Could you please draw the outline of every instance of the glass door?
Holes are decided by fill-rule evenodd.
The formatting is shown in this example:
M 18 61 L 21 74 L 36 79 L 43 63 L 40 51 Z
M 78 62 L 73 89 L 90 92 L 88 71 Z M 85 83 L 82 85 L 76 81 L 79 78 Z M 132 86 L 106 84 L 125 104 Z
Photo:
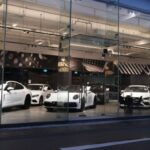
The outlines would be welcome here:
M 71 44 L 71 63 L 72 81 L 72 85 L 79 86 L 83 88 L 82 92 L 77 94 L 82 98 L 76 100 L 76 103 L 83 103 L 84 109 L 69 113 L 70 119 L 81 119 L 102 117 L 108 115 L 117 113 L 118 103 L 117 99 L 118 85 L 118 73 L 116 67 L 118 60 L 118 4 L 116 0 L 112 1 L 93 1 L 89 0 L 85 1 L 81 1 L 77 0 L 72 2 L 72 13 Z M 115 50 L 112 50 L 114 46 Z
M 58 107 L 62 105 L 62 99 L 60 90 L 68 84 L 69 72 L 69 43 L 70 19 L 70 1 L 66 0 L 38 0 L 34 1 L 24 0 L 12 0 L 7 2 L 7 11 L 2 11 L 7 14 L 7 16 L 0 11 L 2 17 L 3 14 L 4 21 L 1 20 L 1 34 L 4 36 L 0 36 L 2 49 L 1 50 L 0 57 L 5 58 L 4 64 L 5 70 L 3 71 L 4 75 L 4 79 L 6 82 L 4 91 L 5 97 L 5 104 L 3 107 L 2 118 L 1 120 L 2 124 L 11 124 L 26 123 L 39 122 L 60 121 L 67 120 L 68 116 L 66 111 L 59 111 Z M 3 1 L 4 4 L 0 5 L 0 8 L 6 10 L 6 1 Z M 68 101 L 68 93 L 64 96 Z M 64 68 L 60 68 L 62 64 L 64 65 Z M 3 51 L 5 51 L 5 57 L 3 55 Z M 5 47 L 3 46 L 5 43 Z M 6 30 L 6 37 L 5 35 Z
M 142 10 L 145 8 L 141 8 L 141 5 L 146 5 L 150 4 L 148 1 L 139 1 L 137 7 L 136 3 L 130 4 L 128 8 L 120 8 L 119 21 L 120 39 L 119 37 L 120 57 L 119 65 L 120 79 L 120 114 L 123 115 L 149 115 L 150 111 L 145 108 L 149 108 L 150 104 L 149 101 L 149 86 L 150 82 L 149 73 L 149 68 L 150 60 L 149 62 L 150 54 L 149 41 L 150 35 L 149 31 L 150 27 L 150 18 L 149 20 L 150 15 Z M 133 5 L 135 5 L 135 9 L 132 9 Z M 121 0 L 119 1 L 122 3 L 125 3 Z

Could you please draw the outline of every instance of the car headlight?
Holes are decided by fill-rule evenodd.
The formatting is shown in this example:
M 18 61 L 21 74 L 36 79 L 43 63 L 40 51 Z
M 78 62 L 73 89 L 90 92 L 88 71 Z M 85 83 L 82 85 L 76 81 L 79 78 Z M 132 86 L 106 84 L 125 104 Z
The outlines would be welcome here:
M 73 99 L 78 99 L 79 97 L 79 95 L 75 95 L 74 94 Z
M 38 94 L 36 95 L 32 95 L 33 98 L 36 97 L 40 96 Z
M 50 98 L 51 94 L 47 94 L 46 98 L 48 98 L 46 99 Z

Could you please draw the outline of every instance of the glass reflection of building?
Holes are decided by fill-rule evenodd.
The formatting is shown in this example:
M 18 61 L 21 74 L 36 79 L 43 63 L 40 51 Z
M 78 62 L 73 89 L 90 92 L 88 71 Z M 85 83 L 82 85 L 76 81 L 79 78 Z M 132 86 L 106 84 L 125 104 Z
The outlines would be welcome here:
M 0 50 L 1 78 L 1 82 L 12 80 L 17 81 L 25 85 L 29 83 L 39 83 L 50 84 L 57 94 L 57 101 L 61 101 L 61 97 L 62 93 L 61 88 L 71 86 L 91 86 L 91 88 L 100 102 L 95 109 L 86 109 L 82 112 L 70 112 L 69 106 L 62 110 L 56 109 L 54 113 L 49 112 L 43 107 L 35 107 L 31 106 L 30 110 L 33 111 L 45 112 L 39 119 L 32 118 L 29 122 L 61 121 L 73 119 L 80 119 L 84 116 L 89 119 L 95 118 L 100 118 L 104 115 L 109 116 L 124 116 L 124 110 L 120 109 L 119 98 L 121 91 L 130 85 L 138 84 L 141 85 L 149 85 L 150 64 L 149 61 L 149 40 L 150 36 L 149 31 L 150 26 L 149 13 L 150 12 L 132 8 L 126 5 L 119 4 L 117 0 L 107 1 L 95 1 L 89 0 L 85 1 L 73 0 L 39 0 L 35 1 L 23 0 L 1 0 L 0 5 L 1 24 L 0 31 Z M 23 119 L 20 121 L 17 114 L 15 119 L 11 121 L 11 115 L 15 114 L 16 110 L 10 110 L 5 112 L 1 111 L 1 124 L 28 123 L 28 121 Z M 3 104 L 3 89 L 1 89 L 1 107 Z M 69 91 L 66 91 L 65 96 L 69 102 Z M 141 112 L 134 111 L 134 115 L 139 115 L 144 114 Z M 21 113 L 25 113 L 24 110 L 20 109 Z M 150 114 L 148 110 L 144 115 Z

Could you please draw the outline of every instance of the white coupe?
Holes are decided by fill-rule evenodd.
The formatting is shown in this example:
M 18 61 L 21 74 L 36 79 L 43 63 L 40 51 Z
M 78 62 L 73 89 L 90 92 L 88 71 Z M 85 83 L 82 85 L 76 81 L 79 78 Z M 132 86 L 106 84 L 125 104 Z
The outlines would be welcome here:
M 44 100 L 44 105 L 49 112 L 55 108 L 63 108 L 74 109 L 82 111 L 87 107 L 91 107 L 95 108 L 96 106 L 96 95 L 91 90 L 90 92 L 90 87 L 83 87 L 81 90 L 81 87 L 77 86 L 74 86 L 67 88 L 63 90 L 59 90 L 55 91 L 47 96 L 45 102 Z
M 16 106 L 23 106 L 23 108 L 27 108 L 26 109 L 30 107 L 31 101 L 31 94 L 30 90 L 29 90 L 22 84 L 18 82 L 14 81 L 8 81 L 6 82 L 2 85 L 1 83 L 0 88 L 0 92 L 1 98 L 0 98 L 1 100 L 2 98 L 1 103 L 2 108 L 4 108 Z
M 120 100 L 119 98 L 120 104 L 120 106 L 123 107 L 128 105 L 132 105 L 134 107 L 150 107 L 150 88 L 148 86 L 142 85 L 131 85 L 129 86 L 124 90 L 121 92 Z
M 31 91 L 32 95 L 32 96 L 31 104 L 35 105 L 34 104 L 42 105 L 47 95 L 51 93 L 52 91 L 51 87 L 47 84 L 29 84 L 28 87 Z

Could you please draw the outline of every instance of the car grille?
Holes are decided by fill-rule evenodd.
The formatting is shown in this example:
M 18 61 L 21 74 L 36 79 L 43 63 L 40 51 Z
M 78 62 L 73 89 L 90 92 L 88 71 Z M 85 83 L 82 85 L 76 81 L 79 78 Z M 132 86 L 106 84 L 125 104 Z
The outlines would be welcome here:
M 141 98 L 136 97 L 135 99 L 135 97 L 131 99 L 133 99 L 133 104 L 137 105 L 141 103 Z
M 140 105 L 142 100 L 141 98 L 137 97 L 127 97 L 129 96 L 125 97 L 121 97 L 120 95 L 119 101 L 121 104 L 130 105 Z
M 150 104 L 149 102 L 143 102 L 144 104 L 149 106 Z
M 68 102 L 70 103 L 66 102 L 62 104 L 64 105 L 59 105 L 59 102 L 44 102 L 45 107 L 46 106 L 57 107 L 77 107 L 77 104 L 73 102 Z
M 64 107 L 77 107 L 77 104 L 73 102 L 68 102 L 70 103 L 64 103 Z
M 50 102 L 52 103 L 48 102 L 44 102 L 44 105 L 47 106 L 57 106 L 57 102 Z

